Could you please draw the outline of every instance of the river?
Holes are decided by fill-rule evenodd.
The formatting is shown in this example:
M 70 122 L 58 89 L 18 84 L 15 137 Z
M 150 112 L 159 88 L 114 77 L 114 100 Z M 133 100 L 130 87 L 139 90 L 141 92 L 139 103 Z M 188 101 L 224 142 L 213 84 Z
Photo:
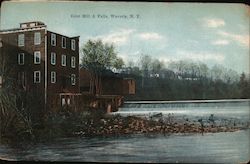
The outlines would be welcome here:
M 124 116 L 131 115 L 146 116 L 151 114 L 160 113 L 164 115 L 168 115 L 170 113 L 176 115 L 174 116 L 179 116 L 191 118 L 208 118 L 212 113 L 216 117 L 222 119 L 222 118 L 231 119 L 235 119 L 247 121 L 250 119 L 250 99 L 236 99 L 234 100 L 204 100 L 182 101 L 137 101 L 125 102 L 123 107 L 118 111 L 113 114 L 119 114 Z
M 55 161 L 67 161 L 90 162 L 152 162 L 189 163 L 240 163 L 249 161 L 250 157 L 250 144 L 249 139 L 250 133 L 250 129 L 233 132 L 212 133 L 198 134 L 170 134 L 165 136 L 160 134 L 158 135 L 131 135 L 123 136 L 83 138 L 61 138 L 53 142 L 39 143 L 32 145 L 27 145 L 24 147 L 15 148 L 4 145 L 0 145 L 0 157 L 16 160 Z M 249 122 L 250 115 L 249 100 L 240 101 L 204 102 L 154 102 L 127 102 L 123 108 L 117 113 L 122 114 L 148 114 L 152 112 L 162 112 L 167 115 L 170 112 L 176 115 L 183 115 L 190 118 L 205 118 L 212 114 L 218 119 L 223 118 L 240 120 L 243 122 Z

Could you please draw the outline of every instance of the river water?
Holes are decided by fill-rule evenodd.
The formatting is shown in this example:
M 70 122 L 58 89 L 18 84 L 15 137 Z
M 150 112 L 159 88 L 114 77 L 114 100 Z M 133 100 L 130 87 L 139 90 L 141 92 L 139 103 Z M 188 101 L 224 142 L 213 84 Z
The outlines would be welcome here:
M 212 113 L 215 117 L 222 118 L 231 118 L 243 120 L 250 120 L 250 100 L 245 100 L 239 99 L 241 100 L 207 100 L 185 101 L 141 101 L 125 102 L 124 106 L 117 112 L 114 114 L 127 115 L 146 115 L 150 114 L 161 113 L 166 115 L 170 113 L 174 114 L 176 116 L 186 116 L 191 118 L 195 117 L 196 118 L 204 118 L 209 117 Z
M 131 135 L 123 136 L 83 138 L 61 138 L 54 142 L 38 143 L 34 145 L 30 145 L 20 148 L 16 148 L 0 145 L 0 157 L 16 160 L 55 161 L 67 161 L 90 162 L 154 162 L 158 163 L 161 162 L 165 163 L 167 162 L 174 163 L 178 162 L 193 163 L 243 163 L 250 160 L 250 144 L 249 139 L 250 133 L 250 129 L 232 132 L 197 134 L 186 134 L 152 135 Z M 162 112 L 165 114 L 169 113 L 170 111 L 176 115 L 184 115 L 191 118 L 201 117 L 204 118 L 212 114 L 219 119 L 220 117 L 240 120 L 243 122 L 249 122 L 250 115 L 249 100 L 247 101 L 207 102 L 158 102 L 154 103 L 150 102 L 129 102 L 117 113 L 124 114 L 145 114 L 153 112 Z

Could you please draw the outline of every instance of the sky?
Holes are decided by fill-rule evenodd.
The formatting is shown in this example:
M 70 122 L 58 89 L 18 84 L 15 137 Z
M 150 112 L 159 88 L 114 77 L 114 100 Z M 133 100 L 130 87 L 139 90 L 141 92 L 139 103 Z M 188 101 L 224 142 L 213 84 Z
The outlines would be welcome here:
M 68 36 L 80 36 L 80 48 L 90 39 L 100 39 L 107 43 L 114 44 L 118 55 L 123 58 L 125 62 L 132 61 L 137 62 L 141 54 L 150 55 L 155 58 L 168 62 L 182 60 L 189 60 L 206 63 L 210 68 L 217 63 L 231 69 L 235 70 L 240 73 L 245 72 L 249 73 L 249 67 L 250 61 L 249 52 L 249 39 L 250 9 L 247 5 L 241 4 L 186 3 L 120 2 L 36 2 L 17 2 L 4 2 L 1 7 L 1 30 L 6 29 L 19 27 L 19 23 L 30 21 L 42 21 L 47 25 L 48 30 Z

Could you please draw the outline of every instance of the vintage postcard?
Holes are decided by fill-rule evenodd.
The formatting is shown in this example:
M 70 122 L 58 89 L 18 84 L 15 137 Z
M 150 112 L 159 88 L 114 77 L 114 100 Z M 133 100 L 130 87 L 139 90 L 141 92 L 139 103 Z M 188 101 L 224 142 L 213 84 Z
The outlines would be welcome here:
M 241 3 L 180 3 L 158 2 L 102 2 L 80 1 L 5 1 L 1 3 L 0 36 L 0 159 L 10 161 L 51 161 L 77 162 L 170 163 L 249 163 L 250 151 L 249 139 L 250 129 L 250 74 L 249 39 L 250 9 L 248 5 Z

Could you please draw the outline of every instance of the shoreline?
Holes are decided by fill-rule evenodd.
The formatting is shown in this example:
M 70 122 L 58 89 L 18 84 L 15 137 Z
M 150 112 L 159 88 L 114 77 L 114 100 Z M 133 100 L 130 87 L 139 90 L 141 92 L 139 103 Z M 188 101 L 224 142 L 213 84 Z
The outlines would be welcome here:
M 226 132 L 233 132 L 246 129 L 250 129 L 250 121 L 243 122 L 239 122 L 239 120 L 232 121 L 231 119 L 219 118 L 214 119 L 209 118 L 198 120 L 194 117 L 193 119 L 176 116 L 170 114 L 166 116 L 145 117 L 131 116 L 109 115 L 110 114 L 102 115 L 99 113 L 84 113 L 78 114 L 66 113 L 62 113 L 58 115 L 51 115 L 45 120 L 44 124 L 39 127 L 34 127 L 32 136 L 12 136 L 12 138 L 8 138 L 8 136 L 3 137 L 1 144 L 14 145 L 32 144 L 39 142 L 53 141 L 59 138 L 78 137 L 109 137 L 133 135 L 139 134 L 144 135 L 160 135 L 183 134 L 198 134 Z
M 233 125 L 227 124 L 221 125 L 217 124 L 213 121 L 208 122 L 197 120 L 199 121 L 194 121 L 186 120 L 178 118 L 165 117 L 164 120 L 162 117 L 154 119 L 150 119 L 132 116 L 123 117 L 119 116 L 113 116 L 110 118 L 102 119 L 98 122 L 91 124 L 86 128 L 80 129 L 75 132 L 73 136 L 82 136 L 86 137 L 99 136 L 118 136 L 134 134 L 162 134 L 164 135 L 180 133 L 195 133 L 199 134 L 208 133 L 229 132 L 233 132 L 250 128 L 249 122 L 245 126 L 234 124 Z

